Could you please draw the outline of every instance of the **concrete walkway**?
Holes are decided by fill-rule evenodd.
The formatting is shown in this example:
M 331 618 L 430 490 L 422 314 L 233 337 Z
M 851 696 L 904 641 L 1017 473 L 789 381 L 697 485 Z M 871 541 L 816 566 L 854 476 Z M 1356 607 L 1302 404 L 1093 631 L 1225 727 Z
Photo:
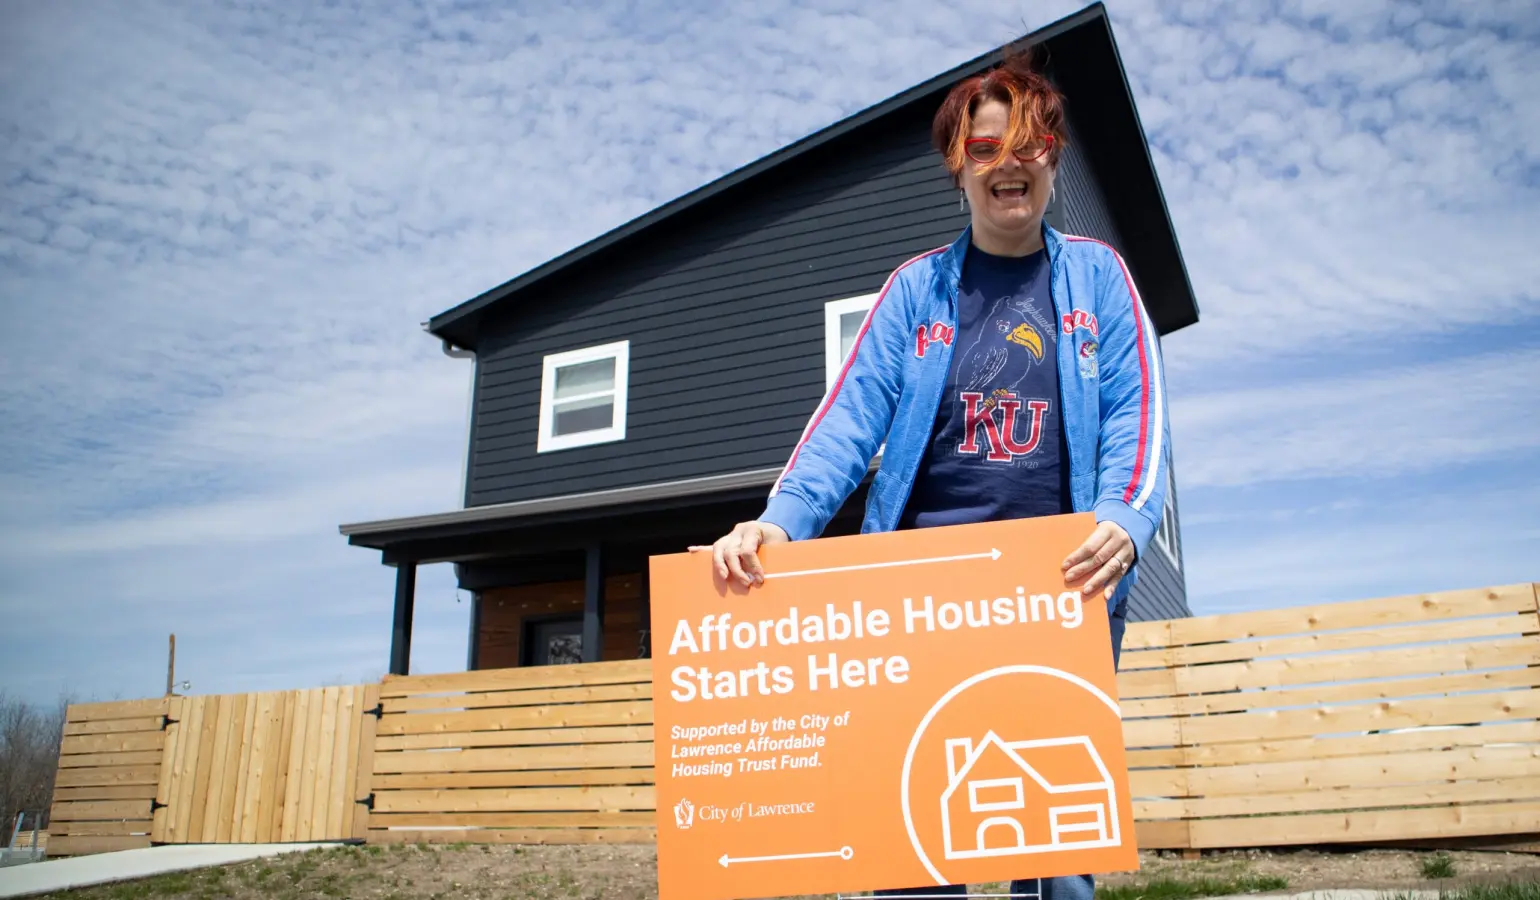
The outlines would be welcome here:
M 0 868 L 0 898 L 19 897 L 231 863 L 336 845 L 329 843 L 293 843 L 289 844 L 169 845 L 58 859 Z

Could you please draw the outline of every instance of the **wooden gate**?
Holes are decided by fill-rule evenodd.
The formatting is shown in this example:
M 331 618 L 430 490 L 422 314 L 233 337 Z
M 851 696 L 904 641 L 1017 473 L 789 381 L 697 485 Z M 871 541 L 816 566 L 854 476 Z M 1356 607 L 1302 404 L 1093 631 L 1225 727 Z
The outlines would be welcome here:
M 160 778 L 168 700 L 156 699 L 77 704 L 67 708 L 49 824 L 48 851 L 50 856 L 69 856 L 150 847 L 152 804 Z
M 171 698 L 165 752 L 157 793 L 152 836 L 155 843 L 260 843 L 344 840 L 364 837 L 368 811 L 357 802 L 360 770 L 367 774 L 373 751 L 378 687 L 360 685 L 292 691 Z

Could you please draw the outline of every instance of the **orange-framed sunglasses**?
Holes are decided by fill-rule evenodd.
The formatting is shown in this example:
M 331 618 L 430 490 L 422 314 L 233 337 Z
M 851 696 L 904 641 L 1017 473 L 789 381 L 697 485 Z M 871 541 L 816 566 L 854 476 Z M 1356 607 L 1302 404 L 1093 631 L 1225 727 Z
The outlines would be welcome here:
M 965 151 L 968 157 L 978 163 L 987 165 L 997 161 L 1003 150 L 1003 141 L 993 138 L 970 138 L 965 141 Z M 1042 157 L 1052 146 L 1054 139 L 1051 134 L 1030 140 L 1023 146 L 1014 150 L 1014 155 L 1020 162 L 1027 163 Z

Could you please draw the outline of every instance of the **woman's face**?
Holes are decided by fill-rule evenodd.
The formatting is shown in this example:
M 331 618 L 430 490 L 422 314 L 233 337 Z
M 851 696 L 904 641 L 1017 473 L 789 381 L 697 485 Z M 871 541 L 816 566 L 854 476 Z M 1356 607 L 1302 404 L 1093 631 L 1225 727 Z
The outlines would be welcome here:
M 996 148 L 1005 155 L 1004 163 L 982 174 L 978 174 L 979 165 L 971 159 L 966 159 L 959 180 L 970 205 L 974 229 L 1011 242 L 1032 240 L 1039 230 L 1054 182 L 1055 170 L 1048 164 L 1046 151 L 1024 163 L 1010 149 L 1022 151 L 1022 156 L 1031 156 L 1036 148 Z M 1008 126 L 1009 111 L 1005 104 L 995 100 L 987 100 L 979 106 L 974 116 L 970 137 L 1003 139 Z

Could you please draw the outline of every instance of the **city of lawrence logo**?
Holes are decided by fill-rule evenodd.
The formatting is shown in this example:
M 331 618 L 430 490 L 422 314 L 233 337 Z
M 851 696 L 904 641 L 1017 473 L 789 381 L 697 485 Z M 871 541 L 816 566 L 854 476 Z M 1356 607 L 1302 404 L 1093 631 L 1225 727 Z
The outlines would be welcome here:
M 1013 393 L 1002 388 L 995 391 L 987 400 L 982 392 L 966 391 L 959 394 L 965 405 L 964 439 L 957 447 L 958 454 L 977 455 L 980 451 L 977 437 L 981 428 L 989 447 L 985 459 L 991 462 L 1012 462 L 1015 458 L 1032 454 L 1040 445 L 1044 417 L 1049 407 L 1048 400 L 1028 400 L 1025 405 L 1031 416 L 1027 434 L 1024 439 L 1018 437 L 1017 419 L 1023 407 L 1023 400 Z
M 673 808 L 676 826 L 681 829 L 688 829 L 693 825 L 694 807 L 692 803 L 687 799 L 681 799 Z

